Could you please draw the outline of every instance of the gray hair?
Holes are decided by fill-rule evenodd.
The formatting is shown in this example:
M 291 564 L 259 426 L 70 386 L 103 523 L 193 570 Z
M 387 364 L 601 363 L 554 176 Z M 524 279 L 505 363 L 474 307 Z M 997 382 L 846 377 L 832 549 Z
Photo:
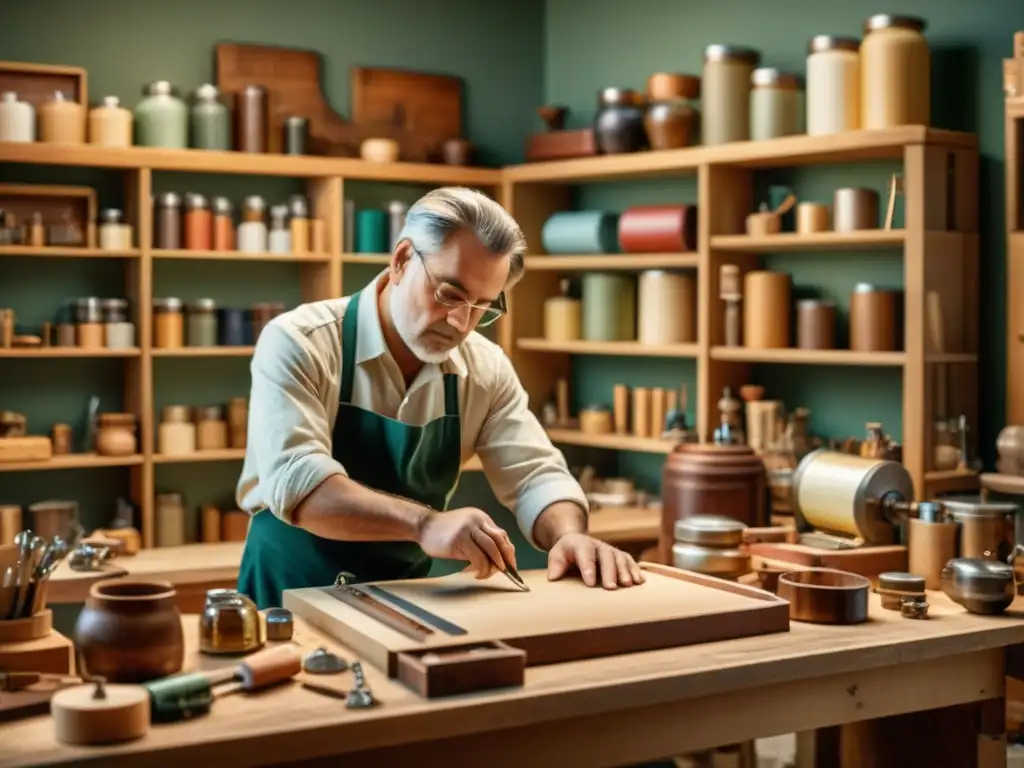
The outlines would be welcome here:
M 441 248 L 449 236 L 460 230 L 471 230 L 491 253 L 511 258 L 507 285 L 515 284 L 523 272 L 526 247 L 525 236 L 516 221 L 500 204 L 478 191 L 463 187 L 443 187 L 428 192 L 409 208 L 403 228 L 397 240 L 407 239 L 428 252 L 435 252 Z

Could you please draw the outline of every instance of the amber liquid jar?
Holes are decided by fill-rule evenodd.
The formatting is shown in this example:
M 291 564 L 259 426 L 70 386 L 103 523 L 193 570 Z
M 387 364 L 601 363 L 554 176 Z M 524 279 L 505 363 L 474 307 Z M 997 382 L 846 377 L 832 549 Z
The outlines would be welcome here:
M 235 229 L 233 219 L 233 207 L 231 201 L 225 197 L 215 197 L 212 202 L 213 214 L 212 237 L 212 250 L 219 251 L 230 251 L 235 250 Z
M 185 248 L 189 250 L 204 251 L 212 249 L 213 215 L 206 198 L 200 194 L 191 193 L 186 196 L 186 212 L 184 218 L 184 232 Z
M 184 346 L 184 323 L 183 302 L 177 298 L 170 297 L 154 299 L 153 305 L 154 321 L 154 347 L 164 349 L 180 348 Z
M 797 347 L 801 349 L 816 350 L 827 350 L 835 348 L 835 305 L 831 302 L 814 299 L 797 301 Z
M 237 147 L 240 152 L 263 153 L 267 152 L 268 96 L 267 92 L 263 87 L 255 85 L 248 85 L 238 97 L 237 126 Z

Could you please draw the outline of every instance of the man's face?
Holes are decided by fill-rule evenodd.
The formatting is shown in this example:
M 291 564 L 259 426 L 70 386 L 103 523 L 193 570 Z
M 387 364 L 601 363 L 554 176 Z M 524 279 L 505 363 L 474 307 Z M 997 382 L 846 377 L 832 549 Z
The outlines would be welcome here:
M 438 363 L 446 360 L 450 352 L 474 330 L 482 317 L 484 311 L 468 305 L 496 302 L 507 281 L 510 264 L 509 257 L 498 257 L 487 249 L 471 231 L 461 230 L 450 236 L 439 251 L 432 253 L 417 252 L 415 244 L 407 241 L 401 244 L 391 267 L 391 313 L 397 331 L 411 351 L 423 362 Z M 448 303 L 440 303 L 436 297 L 439 291 Z

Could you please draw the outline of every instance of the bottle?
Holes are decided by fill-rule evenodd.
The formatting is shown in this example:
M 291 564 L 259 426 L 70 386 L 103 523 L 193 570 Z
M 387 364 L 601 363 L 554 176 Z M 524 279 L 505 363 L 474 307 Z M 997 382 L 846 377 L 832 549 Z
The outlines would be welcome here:
M 186 250 L 204 251 L 211 250 L 212 242 L 213 216 L 205 196 L 194 193 L 188 193 L 185 200 L 186 210 L 184 218 L 184 237 Z
M 35 120 L 35 109 L 29 102 L 19 101 L 16 93 L 8 91 L 0 95 L 0 141 L 26 143 L 34 142 L 36 137 Z
M 270 211 L 271 221 L 268 249 L 270 253 L 286 254 L 291 252 L 291 233 L 288 227 L 288 206 L 282 205 L 272 206 Z
M 268 233 L 266 224 L 264 220 L 265 202 L 261 197 L 253 195 L 246 198 L 244 203 L 243 218 L 237 229 L 237 248 L 240 252 L 257 253 L 263 253 L 267 251 L 268 245 Z
M 235 250 L 235 230 L 232 215 L 232 204 L 229 198 L 219 196 L 212 199 L 213 212 L 212 251 L 230 251 Z
M 229 108 L 221 101 L 218 89 L 213 84 L 204 84 L 195 91 L 191 111 L 191 146 L 198 149 L 227 151 L 231 149 Z
M 130 110 L 120 106 L 119 98 L 115 96 L 105 96 L 101 105 L 94 108 L 89 112 L 88 125 L 89 143 L 99 146 L 112 147 L 128 147 L 132 145 L 133 116 Z
M 184 102 L 178 97 L 176 89 L 167 81 L 157 81 L 147 85 L 143 91 L 145 97 L 136 105 L 134 113 L 136 125 L 136 145 L 143 146 L 183 149 L 188 147 L 188 110 Z

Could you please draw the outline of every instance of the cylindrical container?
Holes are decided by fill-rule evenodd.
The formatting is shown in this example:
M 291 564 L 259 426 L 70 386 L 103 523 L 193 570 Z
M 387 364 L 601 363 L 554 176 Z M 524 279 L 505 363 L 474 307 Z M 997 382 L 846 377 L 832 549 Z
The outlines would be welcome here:
M 190 418 L 188 406 L 166 406 L 162 409 L 161 421 L 158 431 L 158 438 L 159 454 L 164 455 L 187 455 L 196 452 L 196 429 Z
M 224 417 L 224 409 L 220 406 L 209 406 L 196 409 L 195 420 L 197 427 L 197 450 L 201 451 L 208 450 L 222 450 L 227 448 L 229 443 L 228 432 L 228 424 Z
M 689 204 L 634 206 L 625 210 L 618 219 L 618 246 L 624 253 L 682 253 L 696 250 L 697 207 Z M 588 251 L 576 251 L 583 254 Z
M 144 97 L 136 106 L 134 112 L 136 131 L 135 144 L 142 146 L 183 149 L 188 147 L 189 110 L 184 101 L 180 99 L 175 88 L 167 81 L 157 81 L 147 85 L 143 91 Z
M 45 539 L 51 539 L 56 535 L 68 541 L 74 535 L 73 531 L 79 519 L 79 508 L 77 502 L 60 500 L 34 502 L 28 508 L 32 521 L 31 527 L 35 534 Z
M 388 204 L 387 210 L 388 214 L 388 227 L 389 233 L 388 238 L 389 248 L 390 252 L 394 252 L 395 247 L 398 243 L 399 237 L 404 227 L 408 210 L 408 206 L 403 201 L 393 201 Z
M 636 287 L 634 278 L 629 275 L 609 273 L 586 273 L 582 279 L 582 290 L 583 338 L 588 341 L 630 341 L 636 339 Z
M 591 405 L 580 409 L 578 415 L 579 427 L 581 432 L 587 434 L 608 434 L 612 432 L 612 415 L 610 409 L 602 405 Z
M 378 254 L 388 252 L 387 244 L 388 238 L 388 213 L 382 209 L 363 209 L 356 212 L 355 227 L 355 252 Z
M 929 45 L 923 33 L 926 25 L 924 19 L 908 16 L 878 14 L 869 18 L 864 25 L 865 35 L 860 47 L 861 95 L 861 116 L 863 129 L 877 129 L 903 125 L 930 125 L 930 82 L 931 70 Z
M 57 423 L 52 426 L 51 435 L 53 446 L 53 453 L 56 455 L 66 455 L 71 453 L 72 441 L 72 430 L 69 424 Z
M 941 572 L 946 563 L 957 556 L 958 534 L 958 524 L 952 521 L 928 521 L 911 517 L 908 521 L 908 571 L 924 578 L 926 589 L 933 590 L 941 589 Z
M 35 110 L 31 103 L 24 101 L 19 101 L 16 93 L 7 91 L 0 95 L 0 142 L 9 142 L 30 143 L 36 140 L 36 115 Z
M 217 345 L 218 332 L 217 311 L 216 303 L 213 299 L 204 298 L 193 301 L 188 307 L 186 344 L 191 347 L 213 347 Z
M 834 302 L 813 299 L 798 300 L 796 313 L 797 323 L 797 348 L 812 350 L 826 350 L 835 348 L 835 330 L 836 310 Z
M 810 39 L 806 64 L 806 125 L 808 135 L 823 135 L 860 129 L 860 105 L 861 97 L 859 39 L 826 35 L 818 35 Z
M 269 253 L 286 254 L 292 253 L 291 234 L 288 224 L 288 207 L 284 205 L 275 205 L 270 208 L 270 226 L 268 234 L 268 249 Z
M 176 602 L 176 591 L 170 583 L 129 579 L 109 579 L 94 584 L 75 625 L 74 640 L 80 664 L 79 674 L 101 676 L 106 682 L 135 684 L 172 675 L 181 671 L 184 660 L 184 636 L 180 614 Z
M 184 326 L 183 303 L 178 297 L 154 298 L 153 305 L 154 347 L 164 349 L 180 348 L 184 346 Z
M 186 212 L 184 218 L 184 240 L 186 249 L 203 251 L 212 249 L 213 215 L 206 197 L 200 194 L 190 193 L 185 197 Z
M 267 251 L 268 245 L 268 232 L 264 217 L 266 205 L 262 197 L 254 195 L 244 198 L 243 220 L 237 227 L 237 248 L 240 252 L 255 253 L 262 253 Z
M 310 228 L 308 203 L 304 195 L 294 195 L 289 199 L 288 210 L 290 216 L 289 221 L 291 248 L 293 254 L 304 254 L 310 252 Z
M 757 68 L 751 75 L 750 110 L 750 140 L 764 140 L 803 133 L 803 102 L 799 75 L 772 68 Z
M 232 448 L 245 448 L 247 443 L 248 405 L 248 398 L 232 398 L 228 404 L 229 443 Z
M 89 142 L 94 145 L 108 147 L 128 147 L 132 146 L 134 116 L 130 110 L 120 105 L 120 99 L 115 96 L 105 96 L 100 105 L 90 110 L 88 118 L 88 130 Z
M 569 342 L 579 340 L 582 336 L 582 306 L 580 300 L 566 295 L 561 295 L 548 298 L 544 303 L 544 339 L 553 342 Z
M 867 283 L 857 283 L 854 288 L 850 301 L 849 315 L 850 351 L 865 352 L 876 352 L 897 351 L 899 347 L 897 313 L 897 296 L 895 292 L 880 290 Z
M 746 273 L 744 281 L 743 341 L 745 347 L 755 349 L 768 349 L 785 348 L 790 346 L 790 335 L 791 279 L 789 274 L 769 271 L 753 271 Z
M 650 437 L 651 416 L 651 387 L 635 387 L 632 391 L 632 406 L 630 410 L 632 421 L 632 433 L 635 437 L 644 438 Z
M 629 388 L 625 385 L 618 384 L 613 387 L 613 411 L 614 431 L 618 434 L 627 434 L 629 430 L 629 424 L 628 422 L 630 410 L 629 401 Z
M 619 214 L 609 212 L 592 210 L 590 211 L 568 211 L 555 213 L 543 224 L 541 236 L 542 244 L 547 254 L 590 254 L 613 253 L 617 250 Z
M 85 142 L 86 121 L 84 106 L 73 101 L 60 91 L 54 93 L 53 99 L 41 105 L 38 109 L 39 142 L 61 144 L 80 144 Z
M 978 497 L 946 497 L 941 499 L 943 506 L 959 526 L 960 558 L 985 558 L 1006 562 L 1014 547 L 1015 528 L 1015 516 L 1018 509 L 1018 505 L 1008 502 L 995 502 L 983 501 Z
M 268 152 L 267 129 L 269 118 L 268 95 L 266 89 L 257 85 L 247 85 L 238 96 L 237 123 L 237 149 L 242 152 L 263 153 Z
M 162 493 L 155 496 L 155 512 L 154 516 L 156 521 L 155 538 L 156 546 L 180 546 L 186 543 L 185 505 L 182 495 L 178 493 Z
M 183 220 L 181 207 L 182 201 L 180 196 L 173 192 L 166 192 L 157 196 L 154 207 L 153 226 L 154 238 L 153 247 L 157 249 L 180 249 L 182 245 Z
M 135 346 L 135 327 L 130 321 L 128 315 L 128 300 L 120 298 L 116 299 L 104 299 L 101 303 L 105 331 L 106 347 L 113 349 L 127 349 Z
M 75 313 L 77 346 L 94 349 L 105 346 L 104 322 L 102 300 L 96 297 L 83 297 L 76 301 Z
M 833 229 L 837 232 L 846 232 L 858 230 L 875 229 L 879 227 L 879 195 L 875 190 L 866 188 L 839 188 L 834 191 L 833 212 Z
M 219 251 L 230 251 L 235 250 L 235 228 L 232 216 L 232 202 L 226 197 L 219 196 L 213 198 L 212 203 L 213 214 L 212 237 L 212 250 Z
M 218 344 L 222 346 L 249 346 L 249 325 L 246 310 L 234 308 L 219 308 L 218 313 Z
M 714 145 L 749 139 L 751 75 L 760 61 L 760 53 L 754 50 L 737 46 L 716 44 L 705 48 L 702 78 L 702 144 Z
M 251 309 L 252 319 L 252 335 L 253 345 L 257 342 L 262 331 L 270 322 L 273 318 L 283 313 L 284 309 L 283 304 L 275 303 L 259 303 L 253 305 Z
M 809 234 L 828 231 L 829 227 L 829 207 L 821 203 L 803 202 L 797 204 L 796 213 L 796 233 L 801 234 Z
M 98 228 L 98 245 L 101 250 L 128 250 L 132 248 L 132 228 L 122 221 L 122 212 L 118 209 L 104 209 L 100 215 L 100 224 Z
M 198 149 L 227 151 L 231 149 L 231 134 L 230 113 L 228 107 L 221 99 L 217 87 L 211 84 L 204 84 L 195 91 L 190 112 L 191 146 Z
M 289 116 L 283 123 L 283 153 L 289 155 L 303 155 L 308 154 L 309 136 L 309 122 L 307 118 L 300 116 Z
M 675 521 L 701 515 L 720 515 L 734 519 L 751 527 L 768 525 L 767 501 L 768 497 L 767 476 L 763 460 L 747 445 L 727 445 L 684 443 L 676 446 L 665 462 L 662 474 L 662 491 L 663 507 L 661 531 L 659 538 L 659 561 L 671 563 L 671 551 L 675 538 Z
M 696 342 L 696 281 L 689 275 L 672 273 L 661 270 L 648 270 L 639 275 L 638 296 L 638 341 L 642 344 L 661 345 L 691 343 Z
M 601 90 L 598 95 L 598 109 L 594 121 L 594 139 L 599 153 L 610 154 L 634 152 L 647 147 L 647 136 L 644 121 L 643 99 L 634 89 L 609 87 Z

